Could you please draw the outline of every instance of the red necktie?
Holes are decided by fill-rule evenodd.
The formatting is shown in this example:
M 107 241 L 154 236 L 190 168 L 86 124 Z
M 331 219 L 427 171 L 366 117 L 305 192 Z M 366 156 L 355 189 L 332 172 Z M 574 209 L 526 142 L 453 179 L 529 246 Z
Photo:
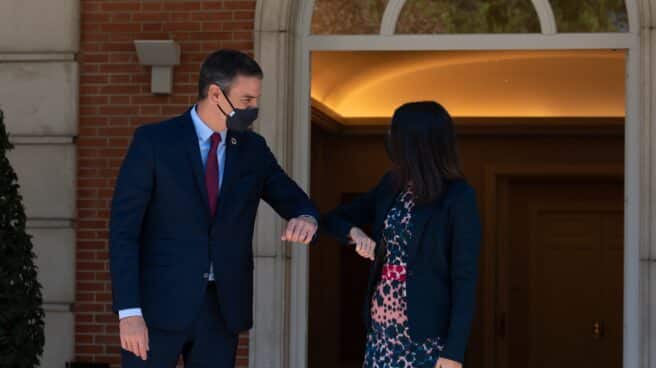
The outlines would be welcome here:
M 218 133 L 214 133 L 211 137 L 211 146 L 208 154 L 205 171 L 205 181 L 207 189 L 209 205 L 212 217 L 216 212 L 218 193 L 219 195 L 219 167 L 217 153 L 218 146 L 221 141 L 221 135 Z

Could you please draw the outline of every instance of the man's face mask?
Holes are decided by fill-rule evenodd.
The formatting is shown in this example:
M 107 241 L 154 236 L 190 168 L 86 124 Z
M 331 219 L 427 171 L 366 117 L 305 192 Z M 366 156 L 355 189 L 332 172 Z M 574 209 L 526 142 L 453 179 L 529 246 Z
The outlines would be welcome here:
M 230 114 L 226 113 L 217 103 L 217 106 L 222 113 L 226 116 L 227 120 L 227 125 L 228 129 L 233 131 L 242 132 L 248 130 L 252 126 L 253 122 L 257 119 L 259 110 L 257 107 L 253 108 L 239 109 L 235 108 L 225 92 L 221 87 L 220 89 L 223 94 L 233 110 Z

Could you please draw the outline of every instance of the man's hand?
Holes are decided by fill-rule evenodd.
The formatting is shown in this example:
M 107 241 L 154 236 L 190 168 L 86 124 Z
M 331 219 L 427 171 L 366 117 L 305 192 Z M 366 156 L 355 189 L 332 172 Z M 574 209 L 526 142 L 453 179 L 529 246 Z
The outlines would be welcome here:
M 123 349 L 131 352 L 143 360 L 147 360 L 147 352 L 149 348 L 148 330 L 144 320 L 141 316 L 134 316 L 132 317 L 128 317 L 121 319 L 119 323 L 120 331 L 121 346 Z
M 287 241 L 308 244 L 311 242 L 318 228 L 316 220 L 310 216 L 300 216 L 289 221 L 286 229 L 281 238 L 283 241 Z
M 444 358 L 439 358 L 437 362 L 436 363 L 435 368 L 462 368 L 462 364 L 459 362 L 452 360 L 451 360 Z
M 370 238 L 360 229 L 354 226 L 349 233 L 351 239 L 351 243 L 356 245 L 356 252 L 365 259 L 375 260 L 375 251 L 376 243 Z

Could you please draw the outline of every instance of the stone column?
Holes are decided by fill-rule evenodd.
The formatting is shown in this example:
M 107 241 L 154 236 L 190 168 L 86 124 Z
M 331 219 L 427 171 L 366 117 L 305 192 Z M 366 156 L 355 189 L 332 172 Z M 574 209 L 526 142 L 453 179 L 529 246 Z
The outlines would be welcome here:
M 260 368 L 284 368 L 292 366 L 289 355 L 290 343 L 290 326 L 295 318 L 290 314 L 292 293 L 290 289 L 291 255 L 292 249 L 302 245 L 287 245 L 279 240 L 285 223 L 267 204 L 262 204 L 257 218 L 254 249 L 255 261 L 255 290 L 254 303 L 255 325 L 250 335 L 249 366 Z M 283 168 L 293 177 L 292 166 L 293 147 L 291 147 L 292 135 L 291 87 L 293 76 L 292 64 L 293 56 L 293 38 L 290 29 L 290 15 L 292 11 L 292 0 L 259 0 L 256 7 L 255 32 L 255 57 L 261 65 L 265 76 L 260 104 L 261 112 L 255 129 L 263 135 Z
M 643 170 L 644 174 L 641 180 L 641 202 L 646 205 L 641 214 L 642 219 L 641 224 L 640 269 L 640 314 L 639 318 L 641 331 L 640 338 L 641 367 L 648 368 L 656 368 L 656 193 L 656 128 L 656 31 L 654 25 L 656 18 L 656 0 L 639 0 L 640 24 L 640 37 L 641 47 L 639 80 L 640 88 L 632 97 L 629 90 L 629 99 L 633 97 L 640 100 L 641 120 Z
M 640 91 L 635 92 L 635 98 L 639 98 L 641 109 L 642 155 L 642 170 L 645 174 L 641 177 L 641 201 L 644 205 L 641 224 L 640 277 L 640 302 L 641 314 L 640 318 L 641 334 L 641 367 L 650 368 L 656 368 L 656 197 L 654 193 L 656 182 L 656 131 L 655 127 L 656 121 L 656 32 L 653 27 L 656 19 L 656 0 L 640 0 L 640 36 L 641 40 L 640 71 Z M 631 91 L 627 91 L 631 99 Z
M 39 269 L 39 280 L 43 286 L 44 307 L 46 314 L 46 343 L 42 363 L 42 367 L 64 367 L 65 362 L 73 360 L 74 350 L 74 319 L 71 307 L 74 301 L 75 247 L 73 224 L 75 213 L 76 154 L 74 140 L 77 130 L 78 96 L 78 63 L 74 60 L 79 48 L 79 0 L 41 1 L 2 0 L 0 4 L 0 100 L 0 107 L 5 113 L 5 122 L 15 148 L 8 156 L 17 174 L 28 218 L 28 232 L 32 235 Z

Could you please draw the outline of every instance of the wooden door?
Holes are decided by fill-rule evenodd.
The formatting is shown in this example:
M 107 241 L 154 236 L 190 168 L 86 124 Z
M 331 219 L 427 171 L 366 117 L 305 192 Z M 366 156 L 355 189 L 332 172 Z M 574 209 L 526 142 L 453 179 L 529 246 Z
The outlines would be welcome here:
M 499 270 L 500 299 L 498 329 L 500 367 L 516 368 L 579 367 L 621 367 L 622 326 L 623 230 L 623 191 L 621 178 L 571 178 L 546 178 L 532 179 L 510 178 L 499 194 L 503 217 L 499 222 L 502 228 L 500 240 L 499 251 L 500 263 L 508 266 Z

